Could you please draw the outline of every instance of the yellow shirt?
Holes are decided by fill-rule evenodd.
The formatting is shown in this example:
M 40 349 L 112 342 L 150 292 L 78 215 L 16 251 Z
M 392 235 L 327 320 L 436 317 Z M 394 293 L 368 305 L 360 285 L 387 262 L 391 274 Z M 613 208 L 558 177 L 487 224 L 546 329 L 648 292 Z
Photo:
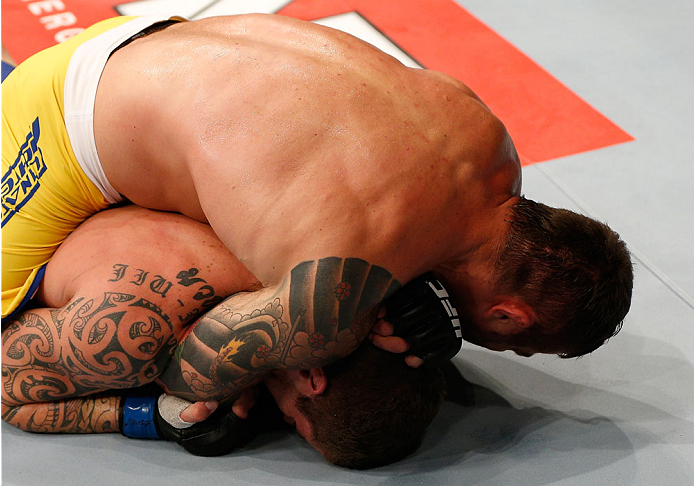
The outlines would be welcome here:
M 57 248 L 80 223 L 96 212 L 108 207 L 109 203 L 98 189 L 87 177 L 79 165 L 70 142 L 64 120 L 64 83 L 69 62 L 76 48 L 88 40 L 133 18 L 117 17 L 96 24 L 68 41 L 40 52 L 26 60 L 11 73 L 2 84 L 2 318 L 6 317 L 32 296 L 38 287 L 43 269 Z

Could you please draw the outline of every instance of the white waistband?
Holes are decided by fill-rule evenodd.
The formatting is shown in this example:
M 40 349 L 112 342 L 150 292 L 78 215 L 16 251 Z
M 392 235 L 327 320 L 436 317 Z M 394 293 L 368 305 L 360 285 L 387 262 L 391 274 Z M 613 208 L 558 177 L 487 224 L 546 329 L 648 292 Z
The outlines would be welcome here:
M 106 178 L 97 153 L 93 126 L 95 97 L 99 80 L 106 63 L 113 50 L 130 37 L 157 22 L 171 18 L 167 16 L 156 16 L 155 15 L 136 18 L 107 31 L 81 44 L 72 55 L 67 69 L 64 90 L 65 122 L 69 139 L 78 162 L 86 175 L 96 186 L 111 204 L 120 202 L 124 199 L 112 186 Z

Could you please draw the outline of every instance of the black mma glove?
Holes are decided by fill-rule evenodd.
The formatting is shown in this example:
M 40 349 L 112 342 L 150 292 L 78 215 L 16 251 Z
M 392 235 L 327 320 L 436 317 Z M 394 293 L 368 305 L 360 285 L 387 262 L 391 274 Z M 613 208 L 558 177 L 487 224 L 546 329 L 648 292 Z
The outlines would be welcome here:
M 183 446 L 190 453 L 201 456 L 214 456 L 225 455 L 248 442 L 254 436 L 250 420 L 237 417 L 231 410 L 231 406 L 218 408 L 212 415 L 202 422 L 191 424 L 180 419 L 180 414 L 191 402 L 169 395 L 163 394 L 158 397 L 126 397 L 122 408 L 121 431 L 125 436 L 135 438 L 164 439 L 174 441 Z
M 403 338 L 411 345 L 407 353 L 420 357 L 427 366 L 438 366 L 456 355 L 462 346 L 462 335 L 457 311 L 450 301 L 448 293 L 444 287 L 430 272 L 409 282 L 385 301 L 386 313 L 384 319 L 392 324 L 394 328 L 393 334 Z

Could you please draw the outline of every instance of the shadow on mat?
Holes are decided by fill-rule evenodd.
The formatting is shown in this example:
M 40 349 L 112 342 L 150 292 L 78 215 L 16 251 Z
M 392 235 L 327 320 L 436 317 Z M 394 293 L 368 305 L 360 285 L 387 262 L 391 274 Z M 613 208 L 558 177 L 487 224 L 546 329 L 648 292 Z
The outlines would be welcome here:
M 610 419 L 601 417 L 582 419 L 561 412 L 540 407 L 516 408 L 506 399 L 490 388 L 471 383 L 463 377 L 469 371 L 472 376 L 475 372 L 460 361 L 455 361 L 456 367 L 447 371 L 450 400 L 443 406 L 439 415 L 430 428 L 423 444 L 415 454 L 401 462 L 381 469 L 373 470 L 371 474 L 391 476 L 378 484 L 416 484 L 424 477 L 432 483 L 450 483 L 454 476 L 458 484 L 494 483 L 505 484 L 511 473 L 520 484 L 549 484 L 566 478 L 578 476 L 608 466 L 633 454 L 634 447 L 625 433 Z M 532 374 L 534 370 L 528 367 L 527 373 Z
M 363 484 L 364 476 L 369 476 L 380 484 L 421 484 L 423 480 L 430 484 L 494 484 L 496 480 L 505 485 L 504 475 L 515 474 L 520 484 L 547 484 L 605 467 L 632 454 L 634 449 L 625 433 L 613 422 L 606 418 L 582 419 L 542 407 L 516 408 L 502 396 L 505 390 L 492 391 L 501 388 L 493 383 L 481 386 L 464 379 L 466 373 L 479 378 L 475 369 L 459 361 L 445 370 L 448 387 L 448 398 L 430 427 L 422 445 L 412 456 L 392 465 L 352 474 L 348 471 L 329 465 L 306 444 L 291 438 L 291 431 L 283 436 L 279 433 L 259 437 L 242 452 L 254 458 L 254 465 L 288 479 L 322 479 L 319 470 L 344 484 Z M 529 376 L 530 380 L 543 378 L 542 373 L 535 371 L 536 377 Z M 531 376 L 535 370 L 528 367 L 526 373 Z M 282 451 L 282 459 L 278 462 L 276 453 Z M 576 459 L 576 451 L 580 451 L 580 460 Z M 502 357 L 491 355 L 497 360 Z

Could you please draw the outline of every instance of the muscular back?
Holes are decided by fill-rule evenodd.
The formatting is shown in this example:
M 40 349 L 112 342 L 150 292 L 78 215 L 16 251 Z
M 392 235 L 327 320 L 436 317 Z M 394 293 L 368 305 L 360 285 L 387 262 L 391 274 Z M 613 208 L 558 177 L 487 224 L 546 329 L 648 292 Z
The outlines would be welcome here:
M 107 176 L 117 190 L 134 202 L 147 207 L 177 211 L 210 223 L 225 245 L 266 285 L 278 282 L 298 262 L 331 256 L 358 257 L 386 268 L 402 282 L 476 246 L 474 239 L 461 237 L 481 214 L 514 196 L 519 188 L 519 163 L 504 127 L 464 85 L 442 74 L 408 68 L 372 47 L 342 32 L 283 17 L 255 15 L 215 18 L 179 24 L 136 41 L 116 52 L 108 63 L 98 87 L 95 111 L 96 144 Z

